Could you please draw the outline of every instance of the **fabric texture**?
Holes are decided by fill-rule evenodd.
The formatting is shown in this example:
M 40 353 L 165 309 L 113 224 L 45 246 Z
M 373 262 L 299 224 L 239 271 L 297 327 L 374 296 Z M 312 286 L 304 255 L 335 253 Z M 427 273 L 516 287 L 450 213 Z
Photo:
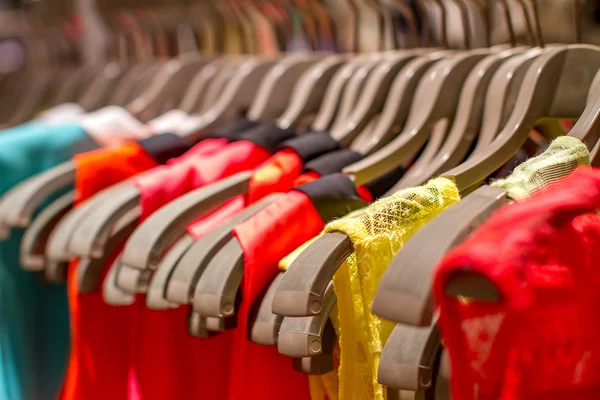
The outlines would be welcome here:
M 13 229 L 8 240 L 0 242 L 0 398 L 14 400 L 36 400 L 53 399 L 59 388 L 65 365 L 68 350 L 69 332 L 66 291 L 64 286 L 41 284 L 34 275 L 21 269 L 19 263 L 19 247 L 24 231 L 20 229 Z M 61 124 L 51 125 L 36 123 L 30 123 L 0 131 L 0 168 L 2 175 L 0 182 L 0 196 L 4 194 L 16 184 L 70 159 L 73 147 L 79 142 L 87 138 L 86 132 L 77 124 Z
M 508 178 L 498 180 L 492 183 L 491 186 L 501 188 L 507 191 L 509 198 L 516 200 L 521 200 L 527 197 L 534 191 L 544 187 L 551 183 L 564 177 L 574 170 L 577 166 L 590 165 L 589 152 L 586 146 L 579 140 L 573 137 L 563 136 L 554 140 L 546 150 L 539 156 L 532 158 L 517 166 Z
M 386 399 L 384 387 L 377 382 L 377 372 L 382 348 L 396 324 L 371 314 L 371 304 L 378 284 L 389 262 L 409 237 L 430 220 L 460 199 L 456 186 L 449 179 L 437 178 L 423 186 L 400 191 L 391 196 L 380 200 L 365 208 L 327 225 L 324 232 L 340 232 L 346 234 L 354 244 L 354 252 L 338 270 L 334 276 L 334 287 L 338 301 L 338 310 L 339 342 L 341 354 L 339 373 L 340 387 L 339 398 L 343 400 L 378 399 Z
M 286 393 L 286 398 L 304 400 L 309 398 L 308 377 L 294 370 L 289 358 L 279 354 L 274 346 L 262 346 L 248 341 L 248 319 L 252 305 L 264 287 L 275 277 L 279 260 L 309 238 L 318 234 L 324 224 L 319 214 L 306 195 L 296 190 L 285 195 L 286 201 L 277 201 L 234 229 L 234 233 L 244 251 L 244 278 L 242 284 L 242 301 L 238 313 L 238 322 L 234 342 L 230 381 L 237 383 L 229 388 L 229 400 L 242 399 L 279 399 L 282 393 Z
M 145 307 L 144 296 L 138 296 L 136 303 L 136 323 L 145 335 L 137 335 L 138 329 L 133 330 L 131 345 L 135 353 L 131 374 L 129 399 L 160 400 L 170 397 L 177 398 L 226 398 L 229 387 L 229 356 L 232 346 L 233 332 L 226 332 L 207 340 L 199 340 L 192 337 L 183 330 L 172 328 L 186 325 L 188 307 L 181 307 L 176 310 L 160 311 L 150 310 Z M 198 157 L 187 155 L 182 168 L 179 160 L 174 160 L 160 172 L 153 171 L 138 182 L 142 197 L 149 200 L 142 203 L 142 213 L 145 217 L 169 201 L 189 191 L 244 170 L 253 170 L 247 195 L 235 197 L 211 213 L 199 216 L 186 230 L 197 240 L 223 221 L 239 212 L 248 205 L 271 193 L 289 190 L 302 170 L 304 162 L 293 149 L 284 149 L 266 159 L 269 152 L 249 141 L 232 142 L 211 153 L 204 153 Z M 260 132 L 263 138 L 273 136 L 273 130 Z M 157 361 L 161 364 L 161 379 L 157 379 Z M 156 345 L 157 341 L 163 343 L 159 349 Z M 206 363 L 197 363 L 202 358 Z
M 195 146 L 182 157 L 170 161 L 167 166 L 157 168 L 137 178 L 134 182 L 140 191 L 140 202 L 142 210 L 142 220 L 167 203 L 195 189 L 232 175 L 236 173 L 254 168 L 264 161 L 270 156 L 269 152 L 249 141 L 242 141 L 231 143 L 221 147 L 212 145 L 214 141 L 224 141 L 224 139 L 210 139 L 209 145 L 202 142 Z
M 543 400 L 564 399 L 595 399 L 600 391 L 600 354 L 598 346 L 596 315 L 600 308 L 599 279 L 596 263 L 600 253 L 600 219 L 596 214 L 600 208 L 600 171 L 581 166 L 568 177 L 524 200 L 503 207 L 465 241 L 446 256 L 436 271 L 434 285 L 436 302 L 440 308 L 440 327 L 450 355 L 452 370 L 452 396 L 458 399 Z M 483 302 L 472 299 L 455 298 L 445 294 L 445 287 L 453 272 L 465 267 L 484 276 L 496 286 L 500 294 L 499 302 Z
M 281 198 L 236 227 L 234 233 L 244 251 L 244 278 L 242 284 L 242 301 L 238 314 L 238 326 L 235 338 L 230 380 L 239 384 L 231 386 L 228 399 L 278 399 L 283 390 L 294 399 L 307 399 L 311 393 L 324 392 L 331 380 L 315 381 L 310 386 L 307 376 L 293 370 L 290 359 L 278 353 L 276 347 L 267 347 L 254 344 L 247 339 L 248 320 L 253 303 L 261 292 L 277 274 L 280 260 L 302 244 L 319 233 L 324 226 L 323 214 L 333 218 L 339 217 L 354 209 L 365 206 L 356 190 L 345 192 L 347 198 L 341 198 L 338 184 L 322 185 L 320 181 L 348 180 L 347 176 L 339 175 L 325 177 L 289 191 Z M 330 197 L 338 201 L 337 214 L 333 213 L 331 202 L 324 201 L 329 190 L 333 191 Z M 306 185 L 319 190 L 306 189 Z M 260 370 L 254 367 L 261 364 Z M 321 207 L 326 207 L 327 211 L 323 211 Z
M 73 259 L 68 270 L 69 309 L 71 314 L 71 334 L 72 340 L 67 373 L 64 382 L 62 400 L 127 399 L 127 376 L 129 365 L 129 351 L 128 344 L 123 338 L 124 333 L 131 329 L 131 307 L 107 307 L 102 298 L 101 292 L 80 294 L 77 285 L 77 273 L 78 261 Z M 76 205 L 80 204 L 100 191 L 137 174 L 159 165 L 139 144 L 131 142 L 118 147 L 99 150 L 75 156 L 74 161 L 76 165 Z M 107 266 L 113 263 L 121 249 L 113 253 Z M 103 271 L 102 281 L 107 271 Z M 114 329 L 117 324 L 119 329 Z

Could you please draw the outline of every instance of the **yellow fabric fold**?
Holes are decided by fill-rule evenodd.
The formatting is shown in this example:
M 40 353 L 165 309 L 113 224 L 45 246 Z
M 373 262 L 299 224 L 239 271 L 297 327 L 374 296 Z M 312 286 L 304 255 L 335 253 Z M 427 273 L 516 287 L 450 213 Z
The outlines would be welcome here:
M 381 351 L 395 324 L 371 314 L 371 304 L 380 280 L 388 264 L 407 239 L 423 225 L 460 199 L 456 186 L 449 179 L 437 178 L 420 187 L 403 190 L 389 197 L 380 200 L 366 208 L 355 212 L 326 226 L 325 232 L 341 232 L 347 235 L 354 245 L 354 252 L 334 275 L 334 286 L 338 301 L 339 344 L 341 353 L 339 372 L 340 387 L 339 392 L 340 400 L 386 399 L 386 394 L 383 386 L 377 382 L 377 373 Z

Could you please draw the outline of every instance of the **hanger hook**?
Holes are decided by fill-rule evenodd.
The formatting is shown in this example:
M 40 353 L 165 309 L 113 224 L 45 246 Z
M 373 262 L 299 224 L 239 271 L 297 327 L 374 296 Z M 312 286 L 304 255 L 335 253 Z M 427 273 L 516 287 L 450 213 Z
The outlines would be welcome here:
M 528 44 L 532 47 L 535 40 L 533 31 L 533 27 L 531 23 L 531 18 L 528 7 L 525 3 L 524 0 L 516 0 L 518 5 L 520 6 L 523 12 L 524 17 L 526 24 L 528 40 Z
M 440 10 L 441 14 L 441 18 L 440 20 L 441 24 L 440 29 L 441 33 L 440 38 L 441 36 L 441 43 L 444 48 L 448 48 L 449 47 L 447 37 L 447 28 L 446 23 L 447 11 L 445 6 L 443 2 L 443 0 L 434 0 L 434 1 Z
M 507 0 L 499 0 L 500 3 L 502 8 L 503 8 L 504 16 L 507 28 L 509 34 L 509 38 L 511 46 L 514 47 L 516 46 L 516 37 L 513 23 L 510 11 L 510 8 L 508 4 Z
M 544 39 L 540 20 L 539 15 L 539 10 L 538 1 L 536 0 L 529 0 L 534 14 L 534 20 L 536 27 L 537 39 L 538 45 L 541 49 L 545 47 L 545 43 Z
M 470 25 L 469 12 L 468 7 L 464 1 L 460 0 L 453 0 L 459 10 L 461 17 L 461 21 L 463 29 L 464 41 L 464 45 L 467 50 L 471 50 L 471 32 Z
M 421 17 L 420 47 L 424 48 L 429 47 L 431 42 L 430 37 L 429 14 L 428 9 L 427 0 L 417 0 L 418 8 L 418 14 L 420 11 Z
M 391 4 L 400 14 L 404 20 L 406 22 L 410 38 L 410 43 L 409 47 L 413 47 L 418 46 L 418 32 L 415 20 L 415 16 L 412 7 L 405 4 L 403 0 L 391 0 Z
M 474 0 L 473 2 L 478 10 L 480 18 L 484 25 L 485 33 L 485 47 L 491 47 L 491 20 L 490 5 L 488 0 L 479 0 L 481 1 Z
M 574 13 L 575 19 L 575 37 L 576 43 L 582 43 L 583 25 L 583 13 L 581 4 L 581 0 L 573 0 Z

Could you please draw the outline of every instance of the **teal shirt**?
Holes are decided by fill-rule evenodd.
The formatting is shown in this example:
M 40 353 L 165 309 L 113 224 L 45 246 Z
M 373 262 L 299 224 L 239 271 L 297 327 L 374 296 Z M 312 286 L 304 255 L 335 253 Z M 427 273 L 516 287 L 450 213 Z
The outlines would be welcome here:
M 9 240 L 0 241 L 0 400 L 36 400 L 55 399 L 59 390 L 66 364 L 69 342 L 68 306 L 65 286 L 41 283 L 36 275 L 19 268 L 19 249 L 23 230 L 12 230 Z M 41 172 L 67 161 L 72 157 L 73 147 L 78 141 L 87 138 L 84 129 L 76 124 L 46 125 L 39 123 L 30 123 L 0 131 L 0 197 L 16 184 Z

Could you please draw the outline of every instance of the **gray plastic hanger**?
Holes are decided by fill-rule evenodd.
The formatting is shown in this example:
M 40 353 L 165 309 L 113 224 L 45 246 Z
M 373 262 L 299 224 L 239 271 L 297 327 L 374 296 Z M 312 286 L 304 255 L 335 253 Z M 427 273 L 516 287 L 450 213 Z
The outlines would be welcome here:
M 56 225 L 66 214 L 71 209 L 75 196 L 75 192 L 69 192 L 59 198 L 43 210 L 39 214 L 25 232 L 21 242 L 19 262 L 24 269 L 31 271 L 43 271 L 45 264 L 45 258 L 44 253 L 47 240 L 52 230 Z
M 500 124 L 505 122 L 501 118 L 507 112 L 501 110 L 502 106 L 508 108 L 511 102 L 505 100 L 503 94 L 507 93 L 509 85 L 515 87 L 521 83 L 527 68 L 534 59 L 535 55 L 518 56 L 525 48 L 516 48 L 488 56 L 479 63 L 471 73 L 462 89 L 456 115 L 451 129 L 441 149 L 430 157 L 426 157 L 423 153 L 407 173 L 392 190 L 394 192 L 404 188 L 418 186 L 463 161 L 471 147 L 473 141 L 477 139 L 476 147 L 483 148 L 492 141 L 500 130 Z M 484 113 L 484 103 L 489 111 Z M 484 101 L 487 93 L 488 101 Z
M 364 90 L 360 90 L 360 98 L 353 107 L 353 111 L 348 118 L 336 120 L 331 129 L 331 136 L 345 146 L 349 146 L 356 137 L 367 125 L 372 117 L 382 108 L 385 101 L 391 84 L 400 71 L 413 59 L 424 53 L 424 51 L 413 50 L 415 51 L 404 51 L 392 53 L 379 62 L 364 84 Z
M 168 278 L 169 273 L 173 265 L 177 263 L 194 242 L 194 238 L 190 234 L 185 234 L 176 241 L 166 253 L 147 285 L 146 300 L 146 305 L 149 309 L 162 310 L 168 309 L 176 307 L 176 305 L 166 300 L 163 295 L 164 291 L 164 283 Z M 119 285 L 120 281 L 115 282 L 121 289 L 124 285 Z
M 235 248 L 235 251 L 231 251 L 228 255 L 232 256 L 226 260 L 222 257 L 217 261 L 208 261 L 208 257 L 200 260 L 195 259 L 195 264 L 199 264 L 205 265 L 207 262 L 209 266 L 203 275 L 206 278 L 201 278 L 195 289 L 195 294 L 208 293 L 212 293 L 212 295 L 217 295 L 218 289 L 226 291 L 227 293 L 223 292 L 219 295 L 230 298 L 234 298 L 239 286 L 240 278 L 243 273 L 243 263 L 239 262 L 243 259 L 243 254 L 233 240 L 227 246 L 231 249 Z M 213 267 L 214 271 L 210 268 L 211 265 L 219 267 Z M 205 287 L 209 292 L 203 292 Z M 210 274 L 216 274 L 213 276 L 207 276 Z M 218 314 L 215 310 L 215 316 Z
M 257 300 L 253 306 L 253 313 L 249 323 L 249 335 L 252 342 L 263 345 L 272 346 L 277 345 L 277 341 L 279 333 L 284 317 L 272 313 L 271 309 L 272 301 L 278 285 L 283 277 L 284 272 L 278 273 L 262 296 Z
M 381 317 L 394 321 L 417 326 L 429 326 L 432 322 L 434 307 L 431 289 L 433 269 L 449 250 L 461 242 L 478 226 L 486 220 L 489 214 L 509 201 L 504 190 L 487 186 L 483 186 L 468 197 L 455 204 L 419 230 L 409 239 L 387 268 L 376 293 L 373 304 L 373 312 Z M 424 240 L 428 245 L 428 252 L 423 252 Z
M 378 372 L 378 380 L 381 384 L 398 389 L 417 392 L 432 388 L 435 375 L 434 364 L 441 348 L 441 340 L 437 324 L 431 327 L 421 328 L 409 327 L 398 324 L 391 333 L 382 351 Z
M 325 293 L 324 302 L 327 306 L 322 309 L 318 316 L 300 317 L 285 317 L 282 323 L 277 340 L 278 353 L 297 358 L 304 357 L 311 357 L 322 354 L 324 348 L 334 347 L 336 335 L 329 321 L 329 315 L 333 307 L 336 303 L 336 298 L 333 287 L 332 281 L 328 286 Z M 323 334 L 326 330 L 330 330 L 327 335 Z
M 327 88 L 317 114 L 312 124 L 312 129 L 317 132 L 328 130 L 333 122 L 340 107 L 339 103 L 351 77 L 355 75 L 361 65 L 367 62 L 369 58 L 364 56 L 359 56 L 349 61 L 336 72 Z
M 202 273 L 205 266 L 194 261 L 209 256 L 217 250 L 226 240 L 232 236 L 232 231 L 235 226 L 253 215 L 280 197 L 280 194 L 275 194 L 266 197 L 248 207 L 213 229 L 196 242 L 186 233 L 179 241 L 183 240 L 190 244 L 186 247 L 174 245 L 168 252 L 166 256 L 162 258 L 158 267 L 152 278 L 147 295 L 147 302 L 152 301 L 159 305 L 162 299 L 163 304 L 189 304 L 192 294 L 192 290 L 197 280 Z M 138 292 L 136 285 L 139 281 L 135 278 L 136 274 L 140 275 L 145 271 L 138 269 L 133 269 L 129 275 L 134 278 L 133 282 L 126 282 L 122 279 L 118 279 L 120 287 L 131 292 Z M 148 302 L 148 307 L 152 308 Z
M 178 59 L 168 61 L 161 69 L 155 77 L 151 85 L 146 89 L 142 95 L 127 105 L 126 107 L 134 116 L 143 121 L 147 121 L 157 116 L 161 112 L 157 109 L 163 104 L 170 101 L 174 98 L 180 99 L 185 90 L 188 86 L 190 80 L 205 66 L 211 61 L 209 58 L 199 56 L 195 54 L 183 55 Z
M 124 240 L 133 232 L 137 225 L 136 218 L 130 218 L 126 215 L 115 227 L 114 231 L 107 243 L 102 256 L 96 258 L 90 257 L 83 257 L 79 259 L 79 263 L 77 267 L 77 283 L 80 293 L 89 293 L 97 291 L 102 272 L 112 254 L 121 246 Z M 132 210 L 130 214 L 137 214 L 136 210 Z
M 189 88 L 184 95 L 180 104 L 180 108 L 188 114 L 201 113 L 205 110 L 203 106 L 204 102 L 203 99 L 207 95 L 209 84 L 219 76 L 231 77 L 239 65 L 240 60 L 232 57 L 226 58 L 218 58 L 206 65 L 194 78 L 189 84 Z M 211 104 L 216 100 L 213 98 Z

